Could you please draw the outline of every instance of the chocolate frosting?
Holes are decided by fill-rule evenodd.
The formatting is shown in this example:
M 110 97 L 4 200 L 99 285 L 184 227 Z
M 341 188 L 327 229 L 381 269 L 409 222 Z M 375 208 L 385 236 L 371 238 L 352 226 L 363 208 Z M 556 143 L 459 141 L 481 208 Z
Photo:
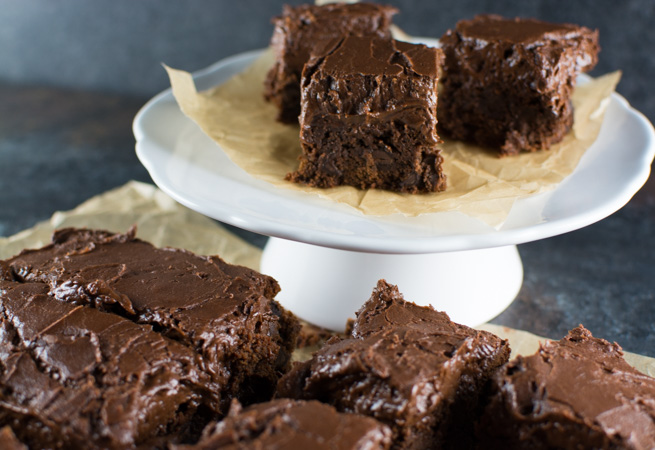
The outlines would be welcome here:
M 506 342 L 487 332 L 474 330 L 452 322 L 445 313 L 404 301 L 397 288 L 381 280 L 369 300 L 358 313 L 349 339 L 332 338 L 308 361 L 296 366 L 279 381 L 277 395 L 281 397 L 315 399 L 334 405 L 338 410 L 371 416 L 390 426 L 394 433 L 394 443 L 399 448 L 421 448 L 431 442 L 435 446 L 444 441 L 450 426 L 456 423 L 464 427 L 472 423 L 471 410 L 455 412 L 452 407 L 455 403 L 471 405 L 477 403 L 478 391 L 491 372 L 508 359 L 509 349 Z
M 453 138 L 470 141 L 486 147 L 496 148 L 504 155 L 516 154 L 523 150 L 529 151 L 546 149 L 563 138 L 572 125 L 573 113 L 570 99 L 578 73 L 590 70 L 596 65 L 598 50 L 598 32 L 584 27 L 568 24 L 553 24 L 531 19 L 509 19 L 494 15 L 483 15 L 458 22 L 454 30 L 447 31 L 440 41 L 446 57 L 442 79 L 443 89 L 440 96 L 439 113 L 439 130 Z
M 348 36 L 327 41 L 315 49 L 303 72 L 302 91 L 302 111 L 300 116 L 302 153 L 298 170 L 286 178 L 299 183 L 325 188 L 343 185 L 350 185 L 363 189 L 374 188 L 413 193 L 445 190 L 445 176 L 441 169 L 442 158 L 438 146 L 440 142 L 436 132 L 438 67 L 443 57 L 439 49 L 375 37 Z
M 456 30 L 462 39 L 475 39 L 480 45 L 484 41 L 489 42 L 508 42 L 514 44 L 539 44 L 549 40 L 574 39 L 580 36 L 580 26 L 566 23 L 551 23 L 529 18 L 506 18 L 496 15 L 481 15 L 472 20 L 462 20 L 457 23 Z
M 0 383 L 4 392 L 0 406 L 0 424 L 10 424 L 21 439 L 34 448 L 58 447 L 83 448 L 91 443 L 108 448 L 125 448 L 163 432 L 168 428 L 180 430 L 212 393 L 206 387 L 211 381 L 194 352 L 152 330 L 149 326 L 136 324 L 119 316 L 83 306 L 57 301 L 44 283 L 0 281 L 1 305 Z
M 273 279 L 243 267 L 229 265 L 217 257 L 202 257 L 183 250 L 159 249 L 134 237 L 135 229 L 123 235 L 103 231 L 66 229 L 55 232 L 53 243 L 39 250 L 28 250 L 0 264 L 2 277 L 0 292 L 0 319 L 4 336 L 0 358 L 0 385 L 13 394 L 0 403 L 0 424 L 22 422 L 14 431 L 31 445 L 84 447 L 90 442 L 110 448 L 128 446 L 168 433 L 183 437 L 208 420 L 226 412 L 232 397 L 247 402 L 269 399 L 280 373 L 288 367 L 298 328 L 298 321 L 271 299 L 280 288 Z M 204 416 L 192 422 L 197 410 Z
M 206 428 L 200 441 L 195 445 L 175 447 L 178 450 L 223 449 L 221 450 L 252 448 L 272 450 L 283 449 L 343 450 L 388 449 L 391 445 L 391 433 L 388 427 L 368 417 L 352 414 L 339 413 L 332 407 L 316 401 L 299 401 L 280 399 L 254 405 L 242 410 L 238 402 L 233 405 L 227 418 Z
M 328 75 L 336 77 L 359 75 L 388 76 L 399 76 L 407 72 L 430 77 L 438 77 L 438 65 L 441 53 L 437 48 L 426 52 L 427 46 L 420 44 L 414 44 L 388 39 L 354 36 L 347 36 L 328 41 L 323 48 L 314 49 L 313 55 L 322 59 L 322 70 Z
M 391 37 L 390 26 L 392 17 L 398 10 L 389 6 L 363 2 L 359 3 L 331 3 L 323 5 L 302 5 L 294 7 L 285 4 L 282 15 L 273 20 L 275 26 L 270 45 L 275 53 L 276 62 L 269 72 L 265 84 L 265 97 L 279 107 L 279 120 L 289 123 L 297 122 L 300 111 L 300 81 L 303 68 L 310 56 L 312 49 L 323 41 L 346 35 L 366 36 L 371 35 L 387 38 Z
M 637 371 L 624 360 L 620 346 L 594 337 L 583 326 L 571 330 L 563 340 L 543 344 L 535 355 L 515 359 L 493 378 L 494 394 L 486 413 L 481 431 L 495 439 L 496 448 L 547 448 L 619 448 L 640 449 L 655 448 L 655 380 Z
M 320 113 L 351 115 L 375 114 L 376 119 L 386 114 L 398 115 L 397 110 L 403 111 L 418 107 L 435 116 L 423 118 L 427 136 L 433 144 L 440 142 L 436 134 L 436 118 L 438 70 L 443 58 L 441 50 L 418 44 L 410 44 L 395 40 L 366 37 L 349 36 L 325 42 L 323 46 L 316 49 L 303 74 L 302 92 L 305 103 L 301 119 L 301 126 L 308 126 L 306 117 Z

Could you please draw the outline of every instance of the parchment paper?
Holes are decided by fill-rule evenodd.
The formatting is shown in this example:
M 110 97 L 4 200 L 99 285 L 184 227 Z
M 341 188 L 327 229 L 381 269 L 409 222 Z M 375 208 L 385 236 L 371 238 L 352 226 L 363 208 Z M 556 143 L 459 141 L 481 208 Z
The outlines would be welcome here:
M 133 224 L 137 225 L 137 236 L 158 246 L 169 246 L 188 249 L 199 254 L 212 255 L 217 254 L 229 262 L 246 266 L 258 270 L 261 251 L 228 231 L 219 224 L 178 204 L 154 186 L 137 182 L 131 182 L 121 187 L 90 199 L 71 211 L 55 213 L 51 219 L 13 236 L 0 238 L 0 259 L 11 257 L 24 248 L 36 248 L 48 243 L 53 229 L 69 226 L 106 229 L 117 232 L 124 232 Z M 480 327 L 509 340 L 512 350 L 512 358 L 518 354 L 529 355 L 536 351 L 540 342 L 545 339 L 526 332 L 491 324 L 486 324 Z M 655 376 L 655 359 L 626 352 L 625 359 L 637 369 L 651 376 Z M 294 359 L 301 360 L 309 357 L 308 352 L 300 350 Z
M 49 221 L 44 222 L 10 237 L 0 238 L 0 259 L 5 259 L 14 255 L 24 248 L 37 248 L 49 243 L 52 233 L 56 229 L 67 227 L 80 227 L 104 229 L 114 232 L 126 232 L 131 225 L 137 224 L 137 236 L 150 242 L 159 247 L 183 248 L 204 255 L 219 255 L 228 262 L 258 269 L 261 250 L 226 230 L 216 222 L 177 203 L 153 185 L 132 181 L 120 187 L 89 199 L 74 209 L 66 212 L 56 212 Z
M 298 126 L 286 125 L 277 122 L 275 107 L 263 99 L 262 88 L 265 75 L 273 60 L 272 53 L 268 50 L 248 68 L 222 85 L 204 92 L 197 92 L 192 77 L 189 73 L 167 67 L 174 95 L 182 111 L 199 125 L 206 134 L 221 146 L 231 160 L 250 174 L 281 188 L 298 190 L 348 204 L 366 214 L 381 215 L 399 213 L 409 216 L 446 211 L 459 211 L 495 227 L 502 225 L 516 199 L 552 189 L 574 170 L 584 152 L 594 141 L 599 132 L 608 98 L 621 77 L 619 72 L 608 74 L 576 88 L 572 100 L 575 108 L 574 127 L 564 140 L 545 151 L 500 158 L 493 152 L 459 142 L 446 140 L 442 145 L 445 171 L 448 178 L 448 187 L 445 192 L 424 194 L 400 194 L 376 189 L 362 190 L 351 187 L 342 187 L 327 189 L 312 188 L 283 180 L 286 174 L 296 169 L 300 148 Z

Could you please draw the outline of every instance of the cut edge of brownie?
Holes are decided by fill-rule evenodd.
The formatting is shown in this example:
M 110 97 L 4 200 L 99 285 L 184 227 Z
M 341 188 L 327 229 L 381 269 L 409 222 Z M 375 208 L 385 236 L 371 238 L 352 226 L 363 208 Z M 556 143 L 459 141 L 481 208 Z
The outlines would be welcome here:
M 316 49 L 303 71 L 300 125 L 301 153 L 297 170 L 287 175 L 286 179 L 297 183 L 323 188 L 347 185 L 362 189 L 374 188 L 412 194 L 443 191 L 446 187 L 446 177 L 442 169 L 443 158 L 437 144 L 441 142 L 437 134 L 437 96 L 438 68 L 442 60 L 442 52 L 436 48 L 376 37 L 349 36 L 328 41 Z
M 509 19 L 489 14 L 458 22 L 454 30 L 448 30 L 440 40 L 446 55 L 439 112 L 439 129 L 444 135 L 497 150 L 500 156 L 515 155 L 522 151 L 543 150 L 562 140 L 573 124 L 573 109 L 570 99 L 578 73 L 592 69 L 597 62 L 598 44 L 598 32 L 582 26 L 550 23 L 532 19 Z
M 398 12 L 396 8 L 386 5 L 365 2 L 347 3 L 338 2 L 321 5 L 300 5 L 296 6 L 284 5 L 281 15 L 273 18 L 274 30 L 271 39 L 271 46 L 275 54 L 275 64 L 270 68 L 264 83 L 264 98 L 277 106 L 278 112 L 277 120 L 289 124 L 297 123 L 300 112 L 300 83 L 303 66 L 309 58 L 312 46 L 325 39 L 330 39 L 342 34 L 352 33 L 356 35 L 375 34 L 386 37 L 391 37 L 391 17 Z

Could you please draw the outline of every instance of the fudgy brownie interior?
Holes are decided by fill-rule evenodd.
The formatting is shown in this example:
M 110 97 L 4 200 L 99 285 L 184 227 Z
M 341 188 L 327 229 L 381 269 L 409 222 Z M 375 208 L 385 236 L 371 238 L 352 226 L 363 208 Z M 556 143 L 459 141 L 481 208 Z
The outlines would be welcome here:
M 437 92 L 438 72 L 442 57 L 439 49 L 387 39 L 349 36 L 327 42 L 321 47 L 315 49 L 303 72 L 300 126 L 301 156 L 298 170 L 286 176 L 293 181 L 323 188 L 348 185 L 363 189 L 374 188 L 410 193 L 439 191 L 445 189 L 446 179 L 441 167 L 442 159 L 438 145 L 440 141 L 437 135 Z
M 566 24 L 554 24 L 532 19 L 509 19 L 494 15 L 480 15 L 471 20 L 463 20 L 441 37 L 440 42 L 445 55 L 444 72 L 441 79 L 443 87 L 438 110 L 440 131 L 446 136 L 495 149 L 502 155 L 512 155 L 520 152 L 546 149 L 563 138 L 572 126 L 573 112 L 570 98 L 579 73 L 590 70 L 595 66 L 599 49 L 597 32 L 581 26 Z
M 360 3 L 330 3 L 322 5 L 301 5 L 294 7 L 285 4 L 282 15 L 273 19 L 274 30 L 271 40 L 271 46 L 275 54 L 275 63 L 268 73 L 265 83 L 265 97 L 279 108 L 278 120 L 288 123 L 297 123 L 300 112 L 300 83 L 303 67 L 309 58 L 312 48 L 322 41 L 349 34 L 361 36 L 366 35 L 374 35 L 387 38 L 391 37 L 390 27 L 392 16 L 398 11 L 393 7 L 371 3 L 362 2 Z

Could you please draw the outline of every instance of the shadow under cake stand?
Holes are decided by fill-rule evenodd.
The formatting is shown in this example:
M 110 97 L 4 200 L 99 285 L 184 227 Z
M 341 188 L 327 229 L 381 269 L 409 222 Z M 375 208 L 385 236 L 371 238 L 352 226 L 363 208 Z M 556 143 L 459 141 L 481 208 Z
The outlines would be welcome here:
M 655 152 L 655 133 L 649 121 L 618 94 L 612 94 L 598 139 L 586 152 L 575 171 L 552 191 L 517 200 L 505 222 L 497 229 L 458 212 L 433 213 L 416 217 L 365 215 L 350 207 L 311 194 L 279 188 L 251 176 L 231 161 L 218 145 L 202 132 L 199 127 L 181 112 L 169 88 L 150 100 L 137 115 L 134 122 L 137 155 L 159 187 L 178 202 L 202 214 L 228 224 L 271 237 L 263 251 L 260 271 L 276 278 L 282 289 L 277 298 L 281 304 L 301 318 L 325 328 L 340 330 L 368 298 L 379 278 L 398 285 L 405 298 L 419 304 L 429 304 L 448 313 L 454 321 L 473 326 L 483 323 L 499 314 L 514 300 L 522 284 L 523 269 L 516 245 L 573 231 L 605 218 L 625 205 L 647 180 Z M 227 58 L 193 75 L 199 91 L 222 83 L 251 64 L 261 52 L 254 51 Z

